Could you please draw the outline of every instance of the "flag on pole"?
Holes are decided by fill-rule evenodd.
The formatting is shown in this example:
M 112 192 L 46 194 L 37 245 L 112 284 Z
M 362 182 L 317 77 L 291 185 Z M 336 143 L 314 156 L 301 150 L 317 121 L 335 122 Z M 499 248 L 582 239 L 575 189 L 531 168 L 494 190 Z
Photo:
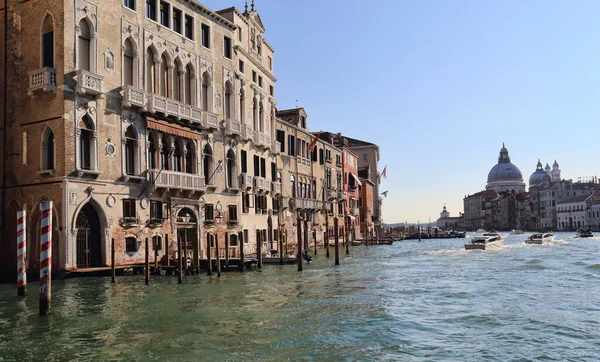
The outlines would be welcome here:
M 308 150 L 308 154 L 311 154 L 314 147 L 315 147 L 318 140 L 322 132 L 323 131 L 319 131 L 315 136 L 311 143 L 309 145 Z
M 382 193 L 380 194 L 384 196 L 384 198 L 387 197 L 388 190 L 387 192 L 387 190 Z
M 387 176 L 386 172 L 387 166 L 388 165 L 386 165 L 383 170 L 381 174 L 381 177 L 385 179 Z

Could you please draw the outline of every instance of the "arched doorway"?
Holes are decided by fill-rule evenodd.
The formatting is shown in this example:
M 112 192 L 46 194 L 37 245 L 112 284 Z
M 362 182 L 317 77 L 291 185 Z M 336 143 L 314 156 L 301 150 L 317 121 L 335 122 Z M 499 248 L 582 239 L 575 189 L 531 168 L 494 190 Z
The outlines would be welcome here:
M 77 267 L 81 268 L 98 267 L 102 265 L 101 244 L 101 228 L 100 219 L 97 212 L 91 204 L 87 203 L 79 212 L 76 219 L 77 239 Z

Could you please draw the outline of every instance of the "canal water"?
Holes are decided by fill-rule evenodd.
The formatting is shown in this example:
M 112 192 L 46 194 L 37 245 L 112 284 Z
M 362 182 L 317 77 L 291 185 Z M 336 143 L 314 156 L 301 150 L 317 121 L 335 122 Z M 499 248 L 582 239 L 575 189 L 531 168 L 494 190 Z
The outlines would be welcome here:
M 390 360 L 417 361 L 600 361 L 600 239 L 573 239 L 571 234 L 559 234 L 556 242 L 535 246 L 523 245 L 526 235 L 508 236 L 503 247 L 488 251 L 464 251 L 464 239 L 402 241 L 390 246 L 352 247 L 350 257 L 343 257 L 338 268 L 319 251 L 319 257 L 298 274 L 295 266 L 265 266 L 261 272 L 227 272 L 220 278 L 203 275 L 186 277 L 183 285 L 178 285 L 176 277 L 152 277 L 150 286 L 144 286 L 143 276 L 119 277 L 114 286 L 108 278 L 84 278 L 53 282 L 52 314 L 46 317 L 38 317 L 36 284 L 30 284 L 28 298 L 17 299 L 15 285 L 0 285 L 0 361 L 118 361 L 244 361 L 248 360 L 359 361 Z

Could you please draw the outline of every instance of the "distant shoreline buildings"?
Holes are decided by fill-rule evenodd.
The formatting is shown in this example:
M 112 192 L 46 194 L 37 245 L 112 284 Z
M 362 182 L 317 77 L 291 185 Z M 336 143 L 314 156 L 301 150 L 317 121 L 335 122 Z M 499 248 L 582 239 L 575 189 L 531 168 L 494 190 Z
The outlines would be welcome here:
M 463 200 L 464 212 L 457 217 L 451 217 L 445 206 L 437 222 L 438 227 L 448 229 L 476 230 L 482 228 L 486 229 L 507 230 L 519 229 L 528 230 L 574 230 L 580 228 L 589 228 L 596 231 L 600 230 L 600 185 L 596 177 L 581 177 L 576 181 L 562 179 L 560 166 L 555 159 L 552 169 L 548 164 L 543 168 L 539 158 L 535 170 L 529 178 L 529 187 L 527 191 L 520 169 L 511 162 L 508 150 L 503 144 L 498 156 L 498 163 L 492 167 L 489 173 L 485 190 L 465 196 Z

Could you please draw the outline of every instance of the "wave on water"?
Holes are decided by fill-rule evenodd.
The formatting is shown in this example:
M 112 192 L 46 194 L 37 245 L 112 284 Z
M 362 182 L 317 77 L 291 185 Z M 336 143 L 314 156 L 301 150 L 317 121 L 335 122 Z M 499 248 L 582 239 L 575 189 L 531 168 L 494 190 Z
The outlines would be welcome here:
M 585 268 L 595 270 L 600 270 L 600 264 L 591 264 L 593 265 L 589 265 Z
M 463 247 L 461 248 L 440 249 L 438 249 L 428 250 L 423 252 L 423 255 L 458 255 L 463 254 L 467 252 L 467 250 Z

